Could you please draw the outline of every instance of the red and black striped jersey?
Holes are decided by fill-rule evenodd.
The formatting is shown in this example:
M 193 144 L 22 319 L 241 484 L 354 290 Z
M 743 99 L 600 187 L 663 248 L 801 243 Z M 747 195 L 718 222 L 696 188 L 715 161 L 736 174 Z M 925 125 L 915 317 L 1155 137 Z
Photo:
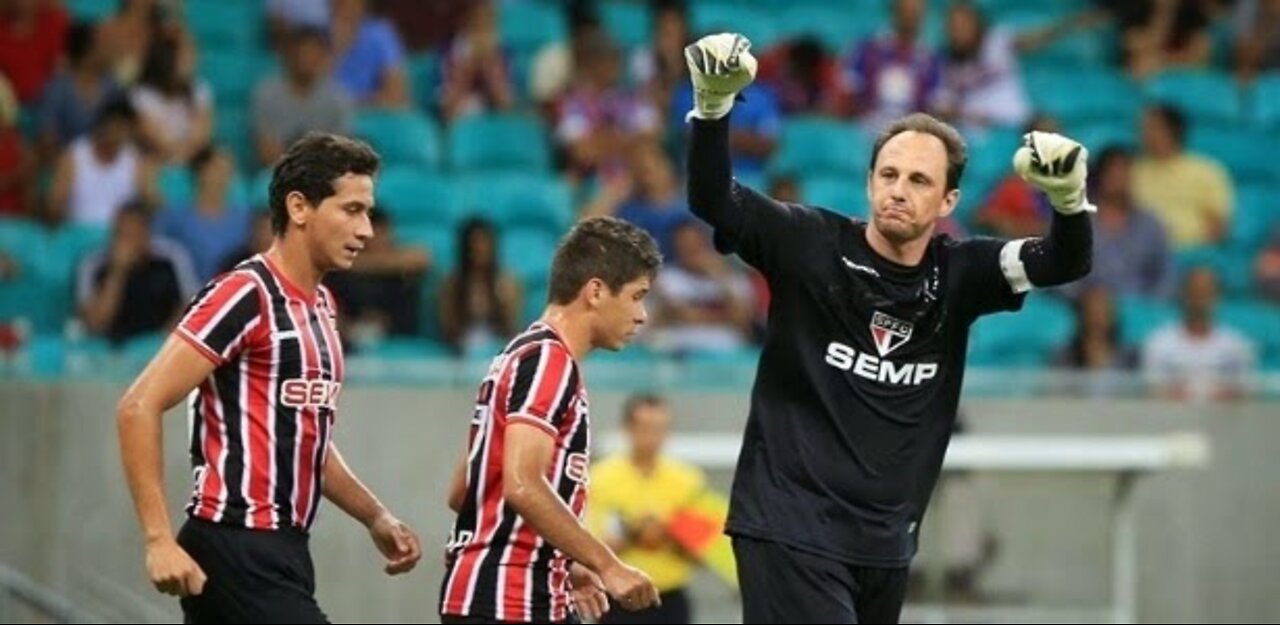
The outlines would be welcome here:
M 290 282 L 265 256 L 257 255 L 210 282 L 191 303 L 174 333 L 217 365 L 212 375 L 201 383 L 189 398 L 190 452 L 194 475 L 194 491 L 186 510 L 192 517 L 256 529 L 297 528 L 307 532 L 314 521 L 321 494 L 321 478 L 334 423 L 343 374 L 343 354 L 335 322 L 335 305 L 331 293 L 322 286 L 309 295 Z
M 573 513 L 582 519 L 586 502 L 590 439 L 587 396 L 581 373 L 566 344 L 551 327 L 539 321 L 515 339 L 493 361 L 479 389 L 470 429 L 465 498 L 446 548 L 447 571 L 442 585 L 441 614 L 474 616 L 504 621 L 531 622 L 559 622 L 570 614 L 568 561 L 565 555 L 544 540 L 504 499 L 502 479 L 503 453 L 507 426 L 514 422 L 530 423 L 555 438 L 555 453 L 547 474 L 548 482 Z

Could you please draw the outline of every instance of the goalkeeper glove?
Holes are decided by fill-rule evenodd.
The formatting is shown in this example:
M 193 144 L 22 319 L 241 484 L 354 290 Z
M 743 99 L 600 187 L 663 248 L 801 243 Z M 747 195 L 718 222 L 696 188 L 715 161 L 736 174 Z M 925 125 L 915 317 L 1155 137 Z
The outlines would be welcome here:
M 750 41 L 740 34 L 722 33 L 704 37 L 686 47 L 684 53 L 694 91 L 694 108 L 687 116 L 708 120 L 720 119 L 729 113 L 737 94 L 748 86 L 756 76 L 757 62 L 750 52 Z
M 1026 181 L 1044 192 L 1057 212 L 1067 215 L 1096 210 L 1085 197 L 1088 150 L 1076 141 L 1055 133 L 1034 131 L 1024 135 L 1023 144 L 1014 154 L 1013 163 L 1015 171 Z

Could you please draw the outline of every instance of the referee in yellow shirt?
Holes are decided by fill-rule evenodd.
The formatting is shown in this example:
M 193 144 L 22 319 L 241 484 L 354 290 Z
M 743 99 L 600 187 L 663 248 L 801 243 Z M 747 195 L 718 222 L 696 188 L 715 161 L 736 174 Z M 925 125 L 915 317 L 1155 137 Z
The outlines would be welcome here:
M 624 403 L 623 423 L 629 442 L 628 450 L 605 459 L 591 468 L 591 493 L 588 506 L 588 521 L 591 529 L 619 554 L 623 561 L 647 573 L 661 593 L 661 606 L 635 612 L 612 610 L 603 617 L 601 623 L 691 623 L 691 604 L 686 588 L 696 563 L 669 536 L 667 526 L 673 514 L 703 490 L 706 478 L 698 467 L 662 455 L 661 451 L 669 430 L 671 414 L 665 400 L 655 395 L 634 395 Z

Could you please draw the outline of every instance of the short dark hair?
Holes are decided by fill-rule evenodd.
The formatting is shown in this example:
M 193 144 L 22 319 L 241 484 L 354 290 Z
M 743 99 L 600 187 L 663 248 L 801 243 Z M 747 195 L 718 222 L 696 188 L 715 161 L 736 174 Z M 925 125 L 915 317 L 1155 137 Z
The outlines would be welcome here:
M 92 22 L 81 20 L 75 20 L 68 29 L 64 46 L 68 60 L 73 67 L 79 64 L 94 47 L 97 35 L 97 26 Z
M 286 197 L 293 192 L 299 192 L 314 206 L 318 206 L 324 199 L 334 194 L 334 180 L 346 174 L 375 176 L 380 166 L 380 157 L 370 146 L 362 141 L 338 135 L 312 131 L 292 144 L 275 166 L 269 187 L 269 208 L 271 215 L 273 232 L 278 236 L 284 234 L 288 220 Z
M 1156 116 L 1165 124 L 1179 146 L 1185 145 L 1185 140 L 1187 123 L 1185 115 L 1177 106 L 1164 102 L 1155 102 L 1148 107 L 1148 112 Z
M 114 121 L 122 121 L 132 124 L 136 122 L 138 118 L 137 112 L 128 98 L 122 95 L 118 95 L 110 98 L 106 101 L 96 110 L 92 127 L 95 131 Z
M 622 425 L 629 426 L 634 422 L 635 414 L 641 407 L 664 407 L 668 404 L 664 398 L 654 393 L 648 392 L 644 392 L 631 395 L 625 400 L 622 411 Z
M 551 266 L 549 286 L 549 301 L 554 304 L 566 304 L 573 301 L 583 286 L 591 279 L 597 278 L 604 282 L 613 294 L 618 293 L 624 285 L 643 276 L 654 278 L 662 262 L 662 257 L 652 236 L 638 226 L 614 217 L 603 216 L 588 218 L 578 222 L 562 240 L 555 252 Z
M 874 173 L 879 153 L 885 144 L 896 135 L 909 131 L 919 132 L 937 137 L 943 144 L 946 150 L 948 163 L 946 175 L 946 191 L 957 189 L 967 162 L 967 145 L 960 133 L 952 126 L 930 115 L 923 113 L 914 113 L 896 120 L 883 130 L 875 141 L 868 171 Z

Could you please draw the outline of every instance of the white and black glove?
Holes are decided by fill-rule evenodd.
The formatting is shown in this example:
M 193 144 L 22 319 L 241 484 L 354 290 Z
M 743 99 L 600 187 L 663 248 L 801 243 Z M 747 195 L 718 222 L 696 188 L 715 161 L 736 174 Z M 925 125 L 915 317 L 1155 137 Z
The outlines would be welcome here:
M 1086 199 L 1086 189 L 1088 150 L 1081 144 L 1067 137 L 1054 133 L 1034 131 L 1024 135 L 1023 144 L 1014 154 L 1013 167 L 1020 177 L 1045 193 L 1054 209 L 1062 215 L 1071 215 L 1086 211 L 1091 212 L 1097 210 Z
M 694 93 L 694 108 L 687 116 L 708 120 L 720 119 L 728 114 L 734 103 L 735 97 L 754 80 L 757 70 L 757 61 L 750 52 L 750 41 L 740 34 L 722 33 L 706 36 L 685 47 L 684 54 L 689 70 Z

